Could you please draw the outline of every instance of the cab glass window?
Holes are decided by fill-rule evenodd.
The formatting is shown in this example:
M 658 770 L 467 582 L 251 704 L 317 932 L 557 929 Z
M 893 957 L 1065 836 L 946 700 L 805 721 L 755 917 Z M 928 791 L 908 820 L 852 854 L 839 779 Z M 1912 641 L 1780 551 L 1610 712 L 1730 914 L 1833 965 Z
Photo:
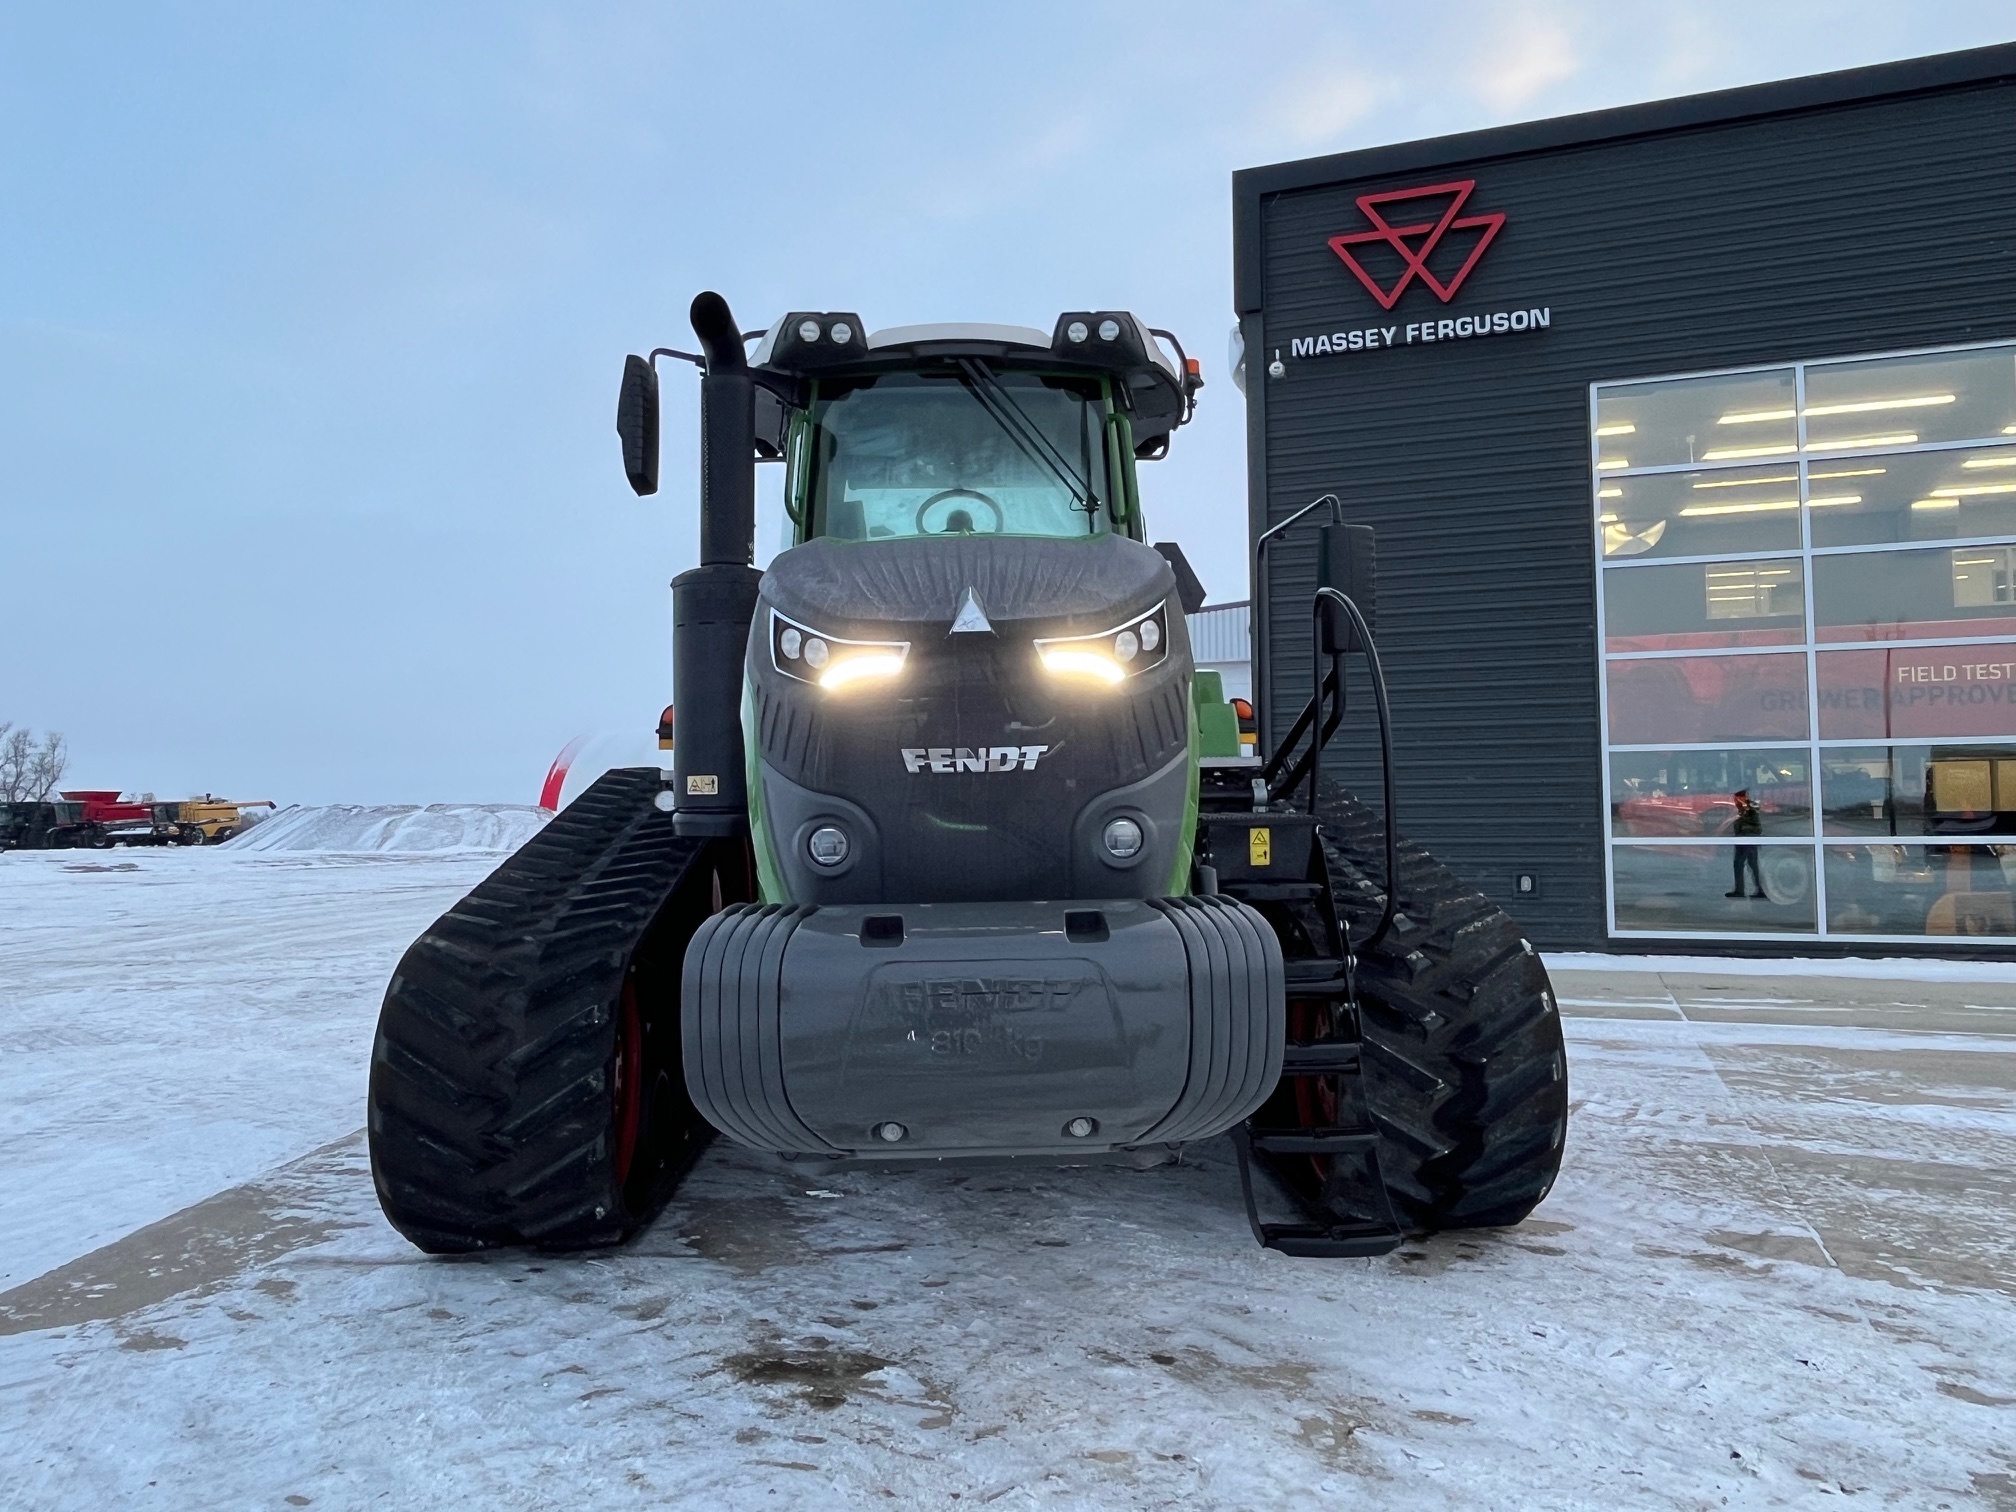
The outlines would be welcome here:
M 812 405 L 803 448 L 793 464 L 804 468 L 809 534 L 861 541 L 920 536 L 991 535 L 1082 537 L 1113 529 L 1113 483 L 1108 465 L 1103 386 L 1095 380 L 978 370 L 822 382 Z

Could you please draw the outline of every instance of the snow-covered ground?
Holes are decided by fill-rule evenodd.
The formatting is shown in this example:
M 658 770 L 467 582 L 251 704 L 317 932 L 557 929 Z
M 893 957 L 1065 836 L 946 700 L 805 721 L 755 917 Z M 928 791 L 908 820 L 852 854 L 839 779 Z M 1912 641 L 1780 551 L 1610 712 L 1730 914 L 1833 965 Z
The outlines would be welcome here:
M 655 1229 L 620 1253 L 427 1260 L 376 1214 L 360 1132 L 369 1031 L 383 982 L 406 941 L 495 858 L 192 851 L 0 856 L 0 1505 L 42 1508 L 870 1506 L 1589 1508 L 1823 1505 L 2016 1507 L 2016 984 L 1737 979 L 1722 962 L 1640 972 L 1564 960 L 1574 1106 L 1568 1162 L 1556 1193 L 1520 1229 L 1419 1240 L 1377 1261 L 1295 1261 L 1253 1246 L 1222 1145 L 1166 1169 L 804 1170 L 717 1146 Z M 1844 999 L 1839 1023 L 1816 1010 L 1822 985 Z

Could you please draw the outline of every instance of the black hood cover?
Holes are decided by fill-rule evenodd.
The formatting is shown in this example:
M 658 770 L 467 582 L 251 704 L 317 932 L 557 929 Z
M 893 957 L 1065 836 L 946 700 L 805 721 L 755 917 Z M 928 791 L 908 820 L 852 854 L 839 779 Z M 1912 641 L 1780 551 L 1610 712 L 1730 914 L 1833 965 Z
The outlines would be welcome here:
M 1112 534 L 1070 539 L 977 534 L 852 542 L 820 537 L 784 553 L 774 560 L 763 582 L 764 597 L 786 615 L 837 631 L 900 624 L 948 626 L 969 587 L 996 629 L 1037 627 L 1060 633 L 1097 632 L 1176 593 L 1175 578 L 1166 560 L 1149 546 Z

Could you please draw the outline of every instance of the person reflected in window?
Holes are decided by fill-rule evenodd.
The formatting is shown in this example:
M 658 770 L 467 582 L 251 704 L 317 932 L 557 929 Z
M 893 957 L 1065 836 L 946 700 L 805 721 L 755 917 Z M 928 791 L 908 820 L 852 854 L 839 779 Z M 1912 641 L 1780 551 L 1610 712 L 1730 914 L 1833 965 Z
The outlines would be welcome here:
M 1748 895 L 1753 899 L 1767 899 L 1761 880 L 1759 865 L 1759 847 L 1753 844 L 1738 844 L 1733 851 L 1733 887 L 1725 896 L 1732 898 L 1744 897 L 1744 875 L 1747 866 L 1753 891 Z M 1747 789 L 1739 789 L 1732 795 L 1736 806 L 1732 832 L 1738 836 L 1762 836 L 1762 812 L 1751 799 Z

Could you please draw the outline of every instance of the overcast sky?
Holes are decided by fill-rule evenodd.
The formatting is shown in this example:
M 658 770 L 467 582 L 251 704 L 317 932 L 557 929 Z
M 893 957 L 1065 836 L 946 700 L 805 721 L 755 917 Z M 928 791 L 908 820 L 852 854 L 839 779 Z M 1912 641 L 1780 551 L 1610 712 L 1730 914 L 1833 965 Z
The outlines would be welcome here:
M 623 353 L 689 340 L 683 311 L 703 286 L 724 292 L 746 329 L 788 308 L 856 309 L 870 328 L 942 319 L 1049 324 L 1063 307 L 1126 307 L 1177 331 L 1206 367 L 1199 418 L 1143 479 L 1152 537 L 1181 540 L 1216 599 L 1244 597 L 1243 413 L 1224 367 L 1230 316 L 1230 174 L 1238 167 L 2012 39 L 2016 18 L 1998 3 L 1441 3 L 1429 5 L 610 5 L 50 6 L 8 0 L 0 19 L 0 717 L 66 732 L 74 784 L 308 801 L 530 801 L 552 754 L 574 734 L 650 726 L 669 694 L 669 578 L 695 560 L 695 384 L 687 368 L 667 370 L 665 491 L 641 502 L 623 484 L 611 420 Z

